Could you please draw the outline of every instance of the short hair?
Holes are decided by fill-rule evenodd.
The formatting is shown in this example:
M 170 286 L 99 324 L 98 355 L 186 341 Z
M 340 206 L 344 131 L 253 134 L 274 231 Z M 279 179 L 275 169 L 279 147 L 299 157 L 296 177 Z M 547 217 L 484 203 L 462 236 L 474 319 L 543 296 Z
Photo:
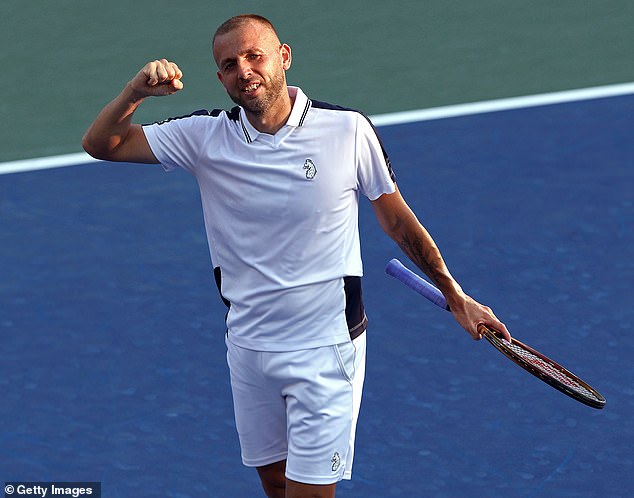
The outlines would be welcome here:
M 249 23 L 254 22 L 262 24 L 269 28 L 275 35 L 277 38 L 277 33 L 272 23 L 266 18 L 260 15 L 254 14 L 243 14 L 232 17 L 224 22 L 219 26 L 214 34 L 212 41 L 212 47 L 217 37 L 225 34 Z

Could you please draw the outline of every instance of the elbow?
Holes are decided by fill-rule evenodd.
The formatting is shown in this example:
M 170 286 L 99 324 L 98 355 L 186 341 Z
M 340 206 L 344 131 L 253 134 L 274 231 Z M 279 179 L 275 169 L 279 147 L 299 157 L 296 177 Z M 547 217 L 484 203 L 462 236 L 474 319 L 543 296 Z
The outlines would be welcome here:
M 96 159 L 103 160 L 110 160 L 110 155 L 106 149 L 102 147 L 92 139 L 90 135 L 90 131 L 87 131 L 82 138 L 82 146 L 86 153 Z
M 82 138 L 82 146 L 85 152 L 89 154 L 91 156 L 97 159 L 101 159 L 102 158 L 96 156 L 98 156 L 98 151 L 91 140 L 89 134 L 89 132 L 86 132 Z

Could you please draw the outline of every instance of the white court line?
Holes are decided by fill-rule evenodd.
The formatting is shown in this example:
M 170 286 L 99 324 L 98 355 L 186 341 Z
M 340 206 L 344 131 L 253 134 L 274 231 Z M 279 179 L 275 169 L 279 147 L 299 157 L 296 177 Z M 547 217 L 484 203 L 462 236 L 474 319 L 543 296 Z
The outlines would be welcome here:
M 500 99 L 471 103 L 445 106 L 427 109 L 399 112 L 371 116 L 370 118 L 376 127 L 478 114 L 531 107 L 594 99 L 634 94 L 634 82 L 627 83 L 525 96 Z M 0 175 L 19 172 L 24 172 L 98 162 L 85 152 L 15 161 L 0 163 Z
M 627 83 L 541 94 L 500 99 L 472 103 L 452 105 L 427 109 L 392 113 L 375 116 L 371 118 L 376 127 L 462 116 L 484 113 L 563 103 L 626 95 L 634 93 L 634 82 Z
M 99 161 L 93 158 L 85 152 L 76 153 L 30 159 L 13 161 L 0 163 L 0 175 L 5 174 L 65 167 L 97 162 Z

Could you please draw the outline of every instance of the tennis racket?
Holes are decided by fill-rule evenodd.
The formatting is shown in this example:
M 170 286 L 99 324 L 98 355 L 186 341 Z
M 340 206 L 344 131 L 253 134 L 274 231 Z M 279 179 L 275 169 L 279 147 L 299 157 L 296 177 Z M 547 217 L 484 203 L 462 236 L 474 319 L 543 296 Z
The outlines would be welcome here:
M 574 399 L 591 407 L 601 409 L 605 406 L 606 401 L 604 397 L 586 383 L 557 363 L 537 351 L 514 338 L 509 342 L 485 326 L 481 324 L 478 330 L 495 348 L 517 364 L 546 383 Z M 407 268 L 398 259 L 392 259 L 387 265 L 385 270 L 387 274 L 396 278 L 438 306 L 448 311 L 451 310 L 440 290 Z

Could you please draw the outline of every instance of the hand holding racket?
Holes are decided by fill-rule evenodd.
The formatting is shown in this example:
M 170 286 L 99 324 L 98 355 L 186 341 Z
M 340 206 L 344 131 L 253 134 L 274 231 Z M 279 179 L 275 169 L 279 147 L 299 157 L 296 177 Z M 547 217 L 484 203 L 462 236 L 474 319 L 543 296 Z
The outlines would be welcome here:
M 468 296 L 461 309 L 450 309 L 444 296 L 437 288 L 407 268 L 397 259 L 393 259 L 387 265 L 386 272 L 398 279 L 440 307 L 452 312 L 458 322 L 476 341 L 484 338 L 484 329 L 488 328 L 496 330 L 497 334 L 507 341 L 511 342 L 511 336 L 505 325 L 495 316 L 491 309 L 478 303 Z
M 517 340 L 513 338 L 504 338 L 498 333 L 481 324 L 477 329 L 494 347 L 520 366 L 543 381 L 567 395 L 578 401 L 594 408 L 600 409 L 605 406 L 606 400 L 594 389 L 570 372 L 549 358 Z M 446 301 L 440 290 L 407 268 L 398 259 L 393 259 L 387 264 L 385 272 L 396 278 L 441 308 L 450 311 Z

